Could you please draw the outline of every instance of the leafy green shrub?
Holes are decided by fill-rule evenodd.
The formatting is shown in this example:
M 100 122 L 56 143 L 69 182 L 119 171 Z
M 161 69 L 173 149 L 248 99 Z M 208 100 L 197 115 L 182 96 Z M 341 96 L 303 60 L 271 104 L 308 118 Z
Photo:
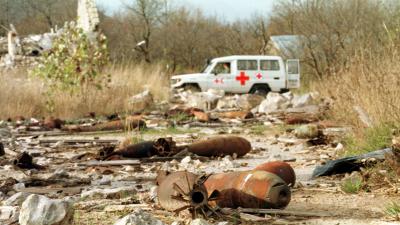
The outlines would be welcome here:
M 38 66 L 30 72 L 33 76 L 41 78 L 47 85 L 47 90 L 46 94 L 48 111 L 52 112 L 54 109 L 54 96 L 58 91 L 68 92 L 72 95 L 77 94 L 81 95 L 84 102 L 86 98 L 90 86 L 94 86 L 99 89 L 104 88 L 109 80 L 109 76 L 102 73 L 103 68 L 108 62 L 107 39 L 103 34 L 99 34 L 94 38 L 89 37 L 82 29 L 75 26 L 76 25 L 72 23 L 65 25 L 61 34 L 54 39 L 52 49 L 44 54 Z

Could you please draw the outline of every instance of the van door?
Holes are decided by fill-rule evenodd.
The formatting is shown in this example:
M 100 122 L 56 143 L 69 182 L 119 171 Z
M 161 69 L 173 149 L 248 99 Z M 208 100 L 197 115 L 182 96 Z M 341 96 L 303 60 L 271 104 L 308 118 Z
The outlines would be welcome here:
M 227 92 L 230 92 L 229 88 L 232 81 L 232 71 L 233 66 L 232 62 L 228 61 L 226 62 L 218 62 L 215 66 L 211 72 L 211 75 L 209 80 L 208 81 L 208 87 L 212 89 L 223 90 Z
M 289 59 L 291 60 L 287 60 L 286 66 L 287 76 L 287 88 L 300 88 L 300 64 L 298 59 Z
M 258 73 L 258 61 L 256 60 L 251 60 L 241 59 L 236 61 L 235 73 L 232 78 L 232 82 L 231 89 L 233 93 L 248 93 L 256 80 L 256 77 Z
M 275 59 L 269 59 L 265 60 L 260 60 L 260 75 L 261 75 L 259 80 L 263 83 L 267 83 L 273 92 L 274 91 L 279 91 L 284 88 L 285 88 L 286 84 L 286 74 L 285 76 L 283 61 L 282 61 Z

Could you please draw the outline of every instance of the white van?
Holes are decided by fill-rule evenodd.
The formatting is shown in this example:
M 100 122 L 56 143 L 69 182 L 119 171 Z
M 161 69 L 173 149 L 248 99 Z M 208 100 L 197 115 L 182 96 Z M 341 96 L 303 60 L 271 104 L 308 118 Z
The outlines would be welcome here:
M 194 91 L 206 91 L 209 89 L 221 89 L 228 93 L 255 93 L 265 95 L 270 91 L 278 92 L 282 92 L 289 89 L 300 87 L 300 67 L 298 59 L 287 60 L 285 64 L 282 58 L 278 56 L 263 56 L 231 56 L 216 58 L 210 61 L 202 73 L 192 74 L 176 75 L 171 78 L 171 84 L 173 89 L 182 88 L 188 89 Z

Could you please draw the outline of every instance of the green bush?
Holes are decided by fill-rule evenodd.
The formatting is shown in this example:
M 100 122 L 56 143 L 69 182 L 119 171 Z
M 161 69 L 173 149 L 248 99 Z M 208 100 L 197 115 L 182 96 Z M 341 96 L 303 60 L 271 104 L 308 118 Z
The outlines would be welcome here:
M 83 101 L 85 101 L 90 86 L 94 86 L 99 89 L 103 88 L 109 81 L 109 75 L 105 75 L 102 71 L 103 67 L 108 63 L 107 39 L 103 34 L 99 34 L 92 38 L 88 37 L 82 29 L 75 26 L 76 25 L 72 23 L 65 25 L 62 32 L 53 42 L 52 49 L 44 54 L 38 66 L 31 71 L 31 75 L 41 78 L 47 85 L 46 92 L 48 109 L 51 113 L 54 109 L 54 94 L 60 91 L 68 92 L 72 95 L 79 94 L 83 97 Z

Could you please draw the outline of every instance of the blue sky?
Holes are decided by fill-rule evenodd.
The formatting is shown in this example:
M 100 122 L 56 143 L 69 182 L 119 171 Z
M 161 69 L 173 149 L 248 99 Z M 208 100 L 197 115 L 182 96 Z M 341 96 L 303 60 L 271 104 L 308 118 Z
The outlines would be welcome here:
M 239 19 L 245 19 L 250 18 L 254 15 L 258 14 L 269 15 L 276 0 L 172 0 L 172 4 L 178 5 L 183 5 L 189 8 L 200 8 L 207 15 L 212 15 L 224 20 L 233 21 Z M 129 2 L 133 0 L 96 0 L 101 7 L 105 8 L 108 12 L 112 12 L 121 8 L 122 6 L 122 2 Z

